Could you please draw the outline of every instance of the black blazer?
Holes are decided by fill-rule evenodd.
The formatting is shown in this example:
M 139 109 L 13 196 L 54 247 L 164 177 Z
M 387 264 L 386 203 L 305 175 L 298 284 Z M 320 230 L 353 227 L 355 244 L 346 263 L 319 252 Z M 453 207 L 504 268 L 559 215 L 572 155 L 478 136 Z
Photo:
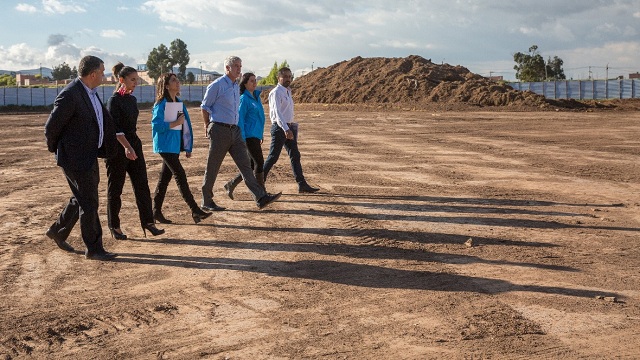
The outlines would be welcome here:
M 45 125 L 45 134 L 48 150 L 55 153 L 57 164 L 66 170 L 75 171 L 87 171 L 92 168 L 98 157 L 110 157 L 116 154 L 117 142 L 113 120 L 101 101 L 103 116 L 103 126 L 104 132 L 102 148 L 98 149 L 99 135 L 99 129 L 95 112 L 90 99 L 81 81 L 77 78 L 63 89 L 55 99 L 54 107 Z

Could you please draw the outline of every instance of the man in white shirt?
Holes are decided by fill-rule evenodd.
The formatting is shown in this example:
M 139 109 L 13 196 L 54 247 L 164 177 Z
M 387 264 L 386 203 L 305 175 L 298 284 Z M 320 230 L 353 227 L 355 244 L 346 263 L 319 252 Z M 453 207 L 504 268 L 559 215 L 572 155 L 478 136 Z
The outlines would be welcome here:
M 320 189 L 312 187 L 307 183 L 303 174 L 297 142 L 298 128 L 298 124 L 294 121 L 293 100 L 291 96 L 291 92 L 290 85 L 293 78 L 291 70 L 286 67 L 282 67 L 278 72 L 278 84 L 269 94 L 269 113 L 272 124 L 271 129 L 271 144 L 269 154 L 265 162 L 263 171 L 265 181 L 266 181 L 268 173 L 279 158 L 283 146 L 285 147 L 290 157 L 293 174 L 298 185 L 298 189 L 299 193 L 314 193 Z

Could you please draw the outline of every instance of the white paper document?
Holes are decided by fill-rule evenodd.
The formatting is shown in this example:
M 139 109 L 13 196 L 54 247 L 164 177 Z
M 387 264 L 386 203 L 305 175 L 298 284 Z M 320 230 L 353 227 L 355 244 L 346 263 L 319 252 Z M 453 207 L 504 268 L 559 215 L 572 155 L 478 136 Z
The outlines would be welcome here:
M 183 102 L 166 102 L 164 114 L 164 122 L 172 122 L 177 120 L 178 113 L 183 111 Z M 175 127 L 171 128 L 171 130 L 182 130 L 182 125 L 180 125 Z

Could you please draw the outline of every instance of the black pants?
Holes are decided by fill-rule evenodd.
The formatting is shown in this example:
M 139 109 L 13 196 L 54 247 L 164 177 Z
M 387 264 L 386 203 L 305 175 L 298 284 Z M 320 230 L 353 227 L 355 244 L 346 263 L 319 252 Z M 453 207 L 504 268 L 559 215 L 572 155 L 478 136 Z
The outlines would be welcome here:
M 130 160 L 126 157 L 122 148 L 120 150 L 117 156 L 110 158 L 105 161 L 108 179 L 107 192 L 107 210 L 108 224 L 109 228 L 120 228 L 120 219 L 119 215 L 121 207 L 121 196 L 127 172 L 131 181 L 138 210 L 140 223 L 142 225 L 154 222 L 152 210 L 152 205 L 145 160 L 142 150 L 142 145 L 139 139 L 131 139 L 130 143 L 134 150 L 137 156 L 137 160 Z
M 179 160 L 179 154 L 169 153 L 159 153 L 163 160 L 162 168 L 159 175 L 159 179 L 154 193 L 153 206 L 153 212 L 161 212 L 167 189 L 172 177 L 175 179 L 178 188 L 184 200 L 192 211 L 197 211 L 199 207 L 194 198 L 188 184 L 186 173 Z
M 98 197 L 98 186 L 100 178 L 98 162 L 97 159 L 92 168 L 88 171 L 78 172 L 62 169 L 65 175 L 70 188 L 73 195 L 60 214 L 56 222 L 51 226 L 51 230 L 59 235 L 63 240 L 67 238 L 78 220 L 80 220 L 81 233 L 82 239 L 86 247 L 88 252 L 99 252 L 104 250 L 102 240 L 102 230 L 98 215 L 99 198 Z
M 247 152 L 251 160 L 251 167 L 254 171 L 255 175 L 259 174 L 263 172 L 264 160 L 261 145 L 261 139 L 253 137 L 245 139 L 245 141 L 247 148 Z M 236 184 L 240 183 L 242 180 L 242 176 L 240 172 L 230 181 Z

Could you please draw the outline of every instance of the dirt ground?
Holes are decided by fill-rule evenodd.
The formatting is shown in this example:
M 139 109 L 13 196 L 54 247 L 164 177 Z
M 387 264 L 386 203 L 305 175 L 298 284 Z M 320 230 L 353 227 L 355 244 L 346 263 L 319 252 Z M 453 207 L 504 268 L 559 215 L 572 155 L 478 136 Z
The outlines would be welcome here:
M 286 156 L 276 165 L 266 185 L 271 192 L 283 191 L 281 200 L 264 210 L 258 211 L 245 186 L 238 187 L 236 201 L 226 198 L 221 185 L 236 172 L 228 156 L 215 185 L 217 203 L 229 209 L 195 225 L 173 182 L 169 189 L 164 214 L 176 223 L 162 226 L 167 234 L 143 238 L 130 184 L 123 193 L 123 229 L 131 239 L 118 242 L 105 233 L 105 248 L 120 255 L 112 262 L 91 261 L 62 251 L 43 235 L 71 194 L 61 172 L 46 149 L 42 128 L 48 114 L 0 114 L 0 220 L 2 236 L 0 243 L 0 356 L 5 359 L 463 359 L 640 359 L 640 111 L 574 111 L 516 112 L 494 111 L 346 111 L 320 106 L 297 106 L 303 167 L 309 182 L 323 189 L 316 195 L 298 195 Z M 194 107 L 196 141 L 193 159 L 182 159 L 198 202 L 208 145 Z M 155 186 L 161 158 L 152 152 L 148 122 L 141 120 L 139 132 L 145 145 L 151 188 Z M 106 172 L 101 165 L 101 220 L 106 233 Z M 77 226 L 68 242 L 79 250 L 84 250 Z M 266 134 L 263 150 L 266 155 L 270 138 Z M 139 119 L 150 119 L 149 111 L 143 111 Z

